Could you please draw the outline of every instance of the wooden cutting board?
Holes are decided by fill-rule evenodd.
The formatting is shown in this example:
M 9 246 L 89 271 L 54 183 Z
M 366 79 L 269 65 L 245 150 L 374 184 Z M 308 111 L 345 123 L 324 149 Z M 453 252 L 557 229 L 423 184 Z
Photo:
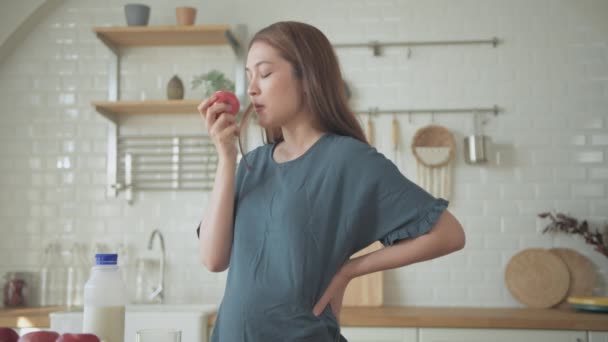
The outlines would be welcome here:
M 570 276 L 567 265 L 561 258 L 545 249 L 535 248 L 530 248 L 522 251 L 513 256 L 510 260 L 506 268 L 505 277 L 506 285 L 513 297 L 521 303 L 530 307 L 537 308 L 549 308 L 559 303 L 566 298 L 570 284 Z
M 562 259 L 565 263 L 568 269 L 570 276 L 570 286 L 566 296 L 558 305 L 559 308 L 570 307 L 570 306 L 567 302 L 567 298 L 572 296 L 577 297 L 587 297 L 592 295 L 597 282 L 597 276 L 594 264 L 585 256 L 572 249 L 564 248 L 555 248 L 548 250 Z
M 379 306 L 383 305 L 383 271 L 370 274 L 355 278 L 349 284 L 345 292 L 343 302 L 343 306 Z M 356 257 L 367 254 L 382 248 L 384 247 L 380 242 L 376 242 L 352 256 Z

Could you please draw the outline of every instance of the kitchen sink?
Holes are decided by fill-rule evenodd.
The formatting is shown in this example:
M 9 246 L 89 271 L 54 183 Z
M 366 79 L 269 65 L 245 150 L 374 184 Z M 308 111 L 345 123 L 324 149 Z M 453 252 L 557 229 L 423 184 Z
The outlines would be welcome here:
M 137 330 L 144 329 L 174 329 L 181 330 L 182 334 L 182 341 L 196 341 L 207 342 L 208 331 L 207 324 L 208 316 L 217 310 L 217 305 L 183 305 L 161 304 L 146 304 L 144 305 L 129 305 L 126 307 L 125 330 L 125 342 L 130 342 L 135 341 L 135 335 Z M 50 314 L 50 321 L 51 329 L 59 333 L 76 332 L 81 332 L 82 328 L 83 316 L 82 307 L 69 311 L 55 312 Z

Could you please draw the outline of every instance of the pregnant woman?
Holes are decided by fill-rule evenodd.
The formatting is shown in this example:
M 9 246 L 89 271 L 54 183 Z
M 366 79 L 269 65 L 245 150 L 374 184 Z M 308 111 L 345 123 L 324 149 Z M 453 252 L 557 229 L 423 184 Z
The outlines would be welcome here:
M 457 219 L 447 209 L 448 201 L 435 198 L 402 175 L 394 164 L 366 142 L 362 128 L 348 104 L 338 61 L 330 42 L 320 30 L 307 24 L 295 22 L 277 22 L 257 32 L 249 45 L 246 68 L 249 81 L 248 96 L 251 103 L 245 111 L 243 123 L 254 109 L 266 134 L 265 144 L 245 154 L 238 166 L 236 141 L 243 127 L 239 127 L 232 112 L 234 105 L 213 96 L 200 104 L 198 108 L 206 123 L 207 130 L 218 152 L 218 164 L 213 191 L 199 228 L 200 249 L 203 266 L 214 272 L 229 271 L 211 342 L 323 342 L 346 341 L 340 334 L 339 319 L 343 295 L 349 281 L 361 275 L 404 266 L 445 255 L 463 248 L 465 241 L 463 230 Z M 385 247 L 372 253 L 351 259 L 352 255 L 375 241 L 381 241 Z

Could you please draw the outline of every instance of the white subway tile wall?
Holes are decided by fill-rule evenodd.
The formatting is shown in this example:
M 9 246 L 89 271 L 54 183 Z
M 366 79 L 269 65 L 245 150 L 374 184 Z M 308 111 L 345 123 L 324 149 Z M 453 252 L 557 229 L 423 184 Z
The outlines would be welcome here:
M 518 306 L 504 285 L 504 269 L 510 257 L 523 248 L 568 246 L 592 258 L 601 274 L 604 288 L 608 282 L 608 259 L 596 252 L 579 237 L 541 233 L 546 222 L 536 217 L 539 212 L 558 210 L 602 224 L 608 217 L 608 27 L 605 20 L 608 4 L 602 1 L 538 1 L 470 0 L 454 3 L 448 0 L 417 1 L 413 0 L 260 1 L 180 1 L 199 9 L 197 24 L 246 24 L 250 35 L 264 26 L 278 20 L 298 20 L 315 24 L 334 42 L 472 39 L 500 38 L 501 45 L 416 47 L 412 48 L 385 48 L 381 57 L 373 57 L 369 49 L 337 49 L 344 75 L 354 93 L 353 108 L 408 108 L 500 106 L 502 111 L 499 116 L 485 115 L 484 132 L 494 141 L 489 165 L 469 166 L 464 161 L 462 137 L 474 133 L 472 114 L 398 115 L 401 131 L 400 148 L 395 158 L 389 131 L 392 116 L 376 117 L 376 147 L 394 161 L 407 177 L 416 180 L 416 164 L 408 146 L 415 130 L 434 121 L 451 129 L 457 138 L 458 151 L 453 174 L 453 195 L 450 208 L 463 223 L 467 236 L 466 249 L 446 257 L 386 272 L 385 299 L 386 305 L 471 306 Z M 145 252 L 151 230 L 160 229 L 165 236 L 168 260 L 166 300 L 171 303 L 220 303 L 227 273 L 211 274 L 200 263 L 194 229 L 204 213 L 209 194 L 201 192 L 138 192 L 132 205 L 127 204 L 122 194 L 117 198 L 106 197 L 106 148 L 109 123 L 90 106 L 91 101 L 106 99 L 108 66 L 113 56 L 91 31 L 92 26 L 125 25 L 122 1 L 86 1 L 66 1 L 46 16 L 0 66 L 0 274 L 14 270 L 39 270 L 47 243 L 58 241 L 67 249 L 74 242 L 85 243 L 91 252 L 96 242 L 114 249 L 127 245 L 123 260 L 130 282 L 133 277 L 135 258 Z M 202 99 L 201 91 L 189 88 L 193 76 L 215 68 L 232 75 L 236 61 L 228 47 L 157 47 L 124 49 L 122 57 L 121 98 L 128 100 L 165 99 L 167 82 L 174 74 L 183 79 L 187 99 Z M 167 134 L 205 134 L 204 125 L 195 113 L 188 115 L 144 115 L 122 119 L 120 133 L 132 135 Z M 157 0 L 147 0 L 152 9 L 150 25 L 175 25 L 174 3 Z M 260 144 L 258 128 L 250 127 L 249 150 Z

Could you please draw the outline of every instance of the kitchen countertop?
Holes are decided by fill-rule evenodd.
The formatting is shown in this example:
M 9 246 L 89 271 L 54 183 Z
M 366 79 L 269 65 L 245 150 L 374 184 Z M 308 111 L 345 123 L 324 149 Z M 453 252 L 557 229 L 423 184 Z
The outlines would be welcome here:
M 62 311 L 66 310 L 66 307 L 60 306 L 51 306 L 49 307 L 21 308 L 4 308 L 0 309 L 0 327 L 23 328 L 31 328 L 33 327 L 46 328 L 50 326 L 50 322 L 49 315 L 51 312 Z
M 438 307 L 429 307 L 386 306 L 374 308 L 364 307 L 360 308 L 352 307 L 343 307 L 341 315 L 341 326 L 378 327 L 431 327 L 440 328 L 535 329 L 578 330 L 601 331 L 608 331 L 608 314 L 592 313 L 585 313 L 567 309 L 496 308 Z M 62 305 L 53 307 L 0 309 L 0 327 L 12 327 L 16 328 L 37 327 L 44 328 L 50 326 L 49 313 L 67 310 Z M 213 325 L 215 321 L 215 313 L 209 316 L 208 324 Z
M 608 331 L 608 314 L 596 313 L 586 313 L 568 309 L 497 308 L 438 307 L 382 306 L 373 308 L 367 307 L 343 307 L 341 314 L 341 326 L 374 327 L 423 327 L 446 328 L 474 328 L 497 329 L 535 329 Z M 209 317 L 208 325 L 213 325 L 215 321 L 215 314 Z

